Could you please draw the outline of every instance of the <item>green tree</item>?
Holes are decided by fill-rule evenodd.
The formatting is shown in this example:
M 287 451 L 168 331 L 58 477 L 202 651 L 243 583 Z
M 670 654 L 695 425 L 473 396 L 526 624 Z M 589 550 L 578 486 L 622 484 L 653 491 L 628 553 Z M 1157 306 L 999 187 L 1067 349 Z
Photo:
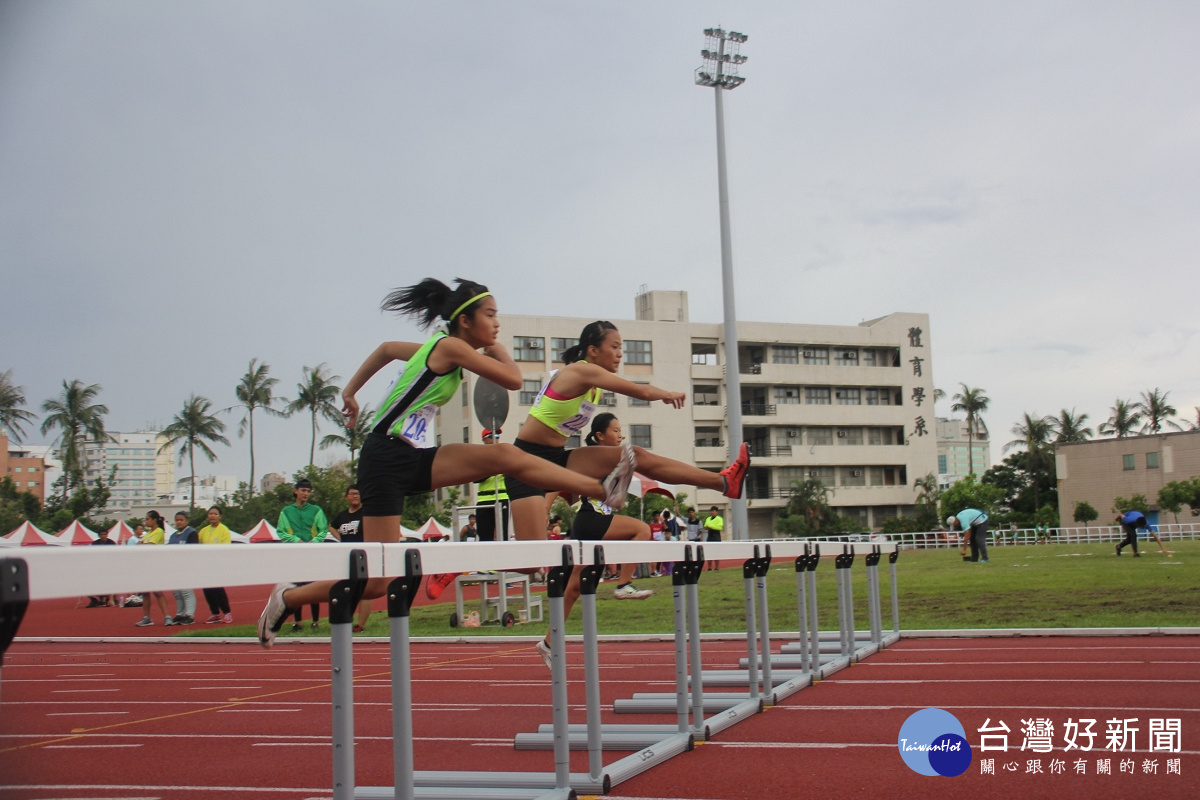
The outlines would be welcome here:
M 1075 409 L 1068 410 L 1064 408 L 1053 422 L 1054 443 L 1066 444 L 1083 442 L 1093 438 L 1093 430 L 1085 425 L 1089 415 L 1085 413 L 1076 415 Z
M 1085 525 L 1099 518 L 1099 514 L 1095 508 L 1085 501 L 1077 501 L 1074 510 L 1074 521 Z
M 1021 421 L 1012 427 L 1011 431 L 1017 438 L 1004 445 L 1004 451 L 1017 447 L 1024 447 L 1028 456 L 1027 471 L 1031 473 L 1049 471 L 1053 462 L 1053 453 L 1051 442 L 1055 427 L 1055 419 L 1051 417 L 1041 417 L 1025 412 Z M 1033 504 L 1035 510 L 1041 507 L 1039 481 L 1033 479 L 1032 484 L 1034 491 Z
M 241 408 L 246 412 L 238 427 L 239 439 L 249 432 L 250 464 L 250 478 L 248 484 L 250 495 L 254 492 L 255 478 L 254 414 L 256 410 L 261 410 L 272 416 L 281 417 L 286 415 L 283 410 L 275 408 L 275 402 L 287 402 L 274 396 L 274 388 L 279 380 L 269 376 L 270 366 L 264 363 L 259 364 L 255 357 L 249 363 L 248 370 L 235 389 L 235 394 L 240 403 L 230 409 Z
M 94 402 L 103 388 L 96 384 L 85 385 L 78 379 L 68 382 L 64 380 L 62 392 L 58 398 L 44 401 L 41 410 L 46 414 L 40 428 L 43 435 L 55 430 L 59 431 L 60 451 L 64 475 L 62 500 L 63 506 L 71 489 L 82 485 L 85 465 L 84 444 L 89 440 L 98 443 L 114 438 L 105 433 L 104 416 L 108 414 L 108 406 Z
M 189 458 L 191 490 L 189 500 L 189 509 L 195 511 L 195 476 L 194 455 L 198 448 L 211 462 L 217 459 L 208 442 L 230 445 L 224 434 L 225 426 L 215 415 L 209 413 L 212 405 L 208 399 L 193 394 L 186 400 L 182 409 L 163 430 L 162 434 L 166 440 L 159 449 L 159 453 L 172 451 L 176 444 L 181 444 L 178 463 L 182 464 L 185 455 Z
M 1194 477 L 1189 480 L 1183 481 L 1172 481 L 1164 485 L 1159 491 L 1157 501 L 1161 509 L 1175 515 L 1175 521 L 1178 522 L 1178 516 L 1184 505 L 1189 505 L 1193 516 L 1200 516 L 1200 478 Z
M 775 527 L 777 532 L 791 536 L 819 536 L 832 520 L 829 504 L 830 489 L 817 478 L 809 478 L 802 480 L 792 480 L 788 504 L 776 521 Z
M 1144 434 L 1158 434 L 1164 426 L 1176 430 L 1181 430 L 1180 425 L 1168 418 L 1177 414 L 1176 408 L 1169 404 L 1167 398 L 1170 392 L 1163 392 L 1156 387 L 1151 392 L 1141 392 L 1141 399 L 1136 405 L 1144 416 L 1145 421 L 1140 431 Z
M 1118 497 L 1114 499 L 1112 510 L 1119 514 L 1135 510 L 1144 512 L 1149 506 L 1147 498 L 1143 493 L 1133 494 L 1130 498 Z
M 353 425 L 348 425 L 344 415 L 339 414 L 336 420 L 340 429 L 338 433 L 325 435 L 320 442 L 320 449 L 324 450 L 334 446 L 343 445 L 349 450 L 351 463 L 356 462 L 356 454 L 361 450 L 370 431 L 373 414 L 369 406 L 363 405 Z
M 1185 420 L 1183 424 L 1186 430 L 1195 431 L 1200 430 L 1200 406 L 1194 406 L 1195 416 L 1195 420 Z
M 968 457 L 969 473 L 974 476 L 973 461 L 973 441 L 975 436 L 980 433 L 986 433 L 987 429 L 981 415 L 988 410 L 990 399 L 985 394 L 983 389 L 969 387 L 964 383 L 960 383 L 961 391 L 953 396 L 952 411 L 965 413 L 968 431 Z
M 980 483 L 976 476 L 970 474 L 942 492 L 940 516 L 944 519 L 954 515 L 967 508 L 978 508 L 991 516 L 996 513 L 1004 496 L 1003 490 L 995 486 Z
M 14 385 L 11 379 L 12 370 L 0 373 L 0 429 L 8 431 L 9 436 L 13 442 L 21 442 L 24 434 L 24 425 L 31 423 L 35 420 L 35 415 L 23 408 L 26 402 L 24 394 L 24 387 Z
M 334 382 L 340 380 L 339 376 L 327 374 L 327 364 L 323 363 L 313 368 L 303 367 L 304 380 L 297 385 L 297 397 L 287 405 L 287 414 L 291 414 L 306 411 L 310 414 L 312 433 L 309 466 L 314 465 L 319 416 L 331 421 L 337 421 L 341 416 L 336 404 L 341 390 Z
M 1099 433 L 1104 436 L 1113 436 L 1117 438 L 1124 438 L 1133 434 L 1136 430 L 1141 418 L 1137 403 L 1125 401 L 1118 398 L 1111 409 L 1109 418 L 1098 426 Z
M 935 529 L 938 524 L 939 505 L 942 491 L 938 484 L 936 475 L 932 472 L 914 481 L 914 487 L 917 491 L 915 523 L 915 530 L 929 531 Z

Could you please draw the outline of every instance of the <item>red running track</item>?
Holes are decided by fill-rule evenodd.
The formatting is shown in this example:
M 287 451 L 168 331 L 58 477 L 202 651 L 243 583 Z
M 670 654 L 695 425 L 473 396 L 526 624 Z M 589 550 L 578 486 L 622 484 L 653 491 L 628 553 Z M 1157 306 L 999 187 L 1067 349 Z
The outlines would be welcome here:
M 1195 798 L 1200 791 L 1200 637 L 1059 638 L 906 640 L 789 698 L 780 705 L 729 729 L 707 743 L 614 788 L 610 797 L 715 800 L 806 797 L 1053 797 L 1065 792 L 1099 798 Z M 282 644 L 267 652 L 250 643 L 44 643 L 17 641 L 6 658 L 0 684 L 0 796 L 7 800 L 63 798 L 207 798 L 247 795 L 265 798 L 326 798 L 331 780 L 328 646 L 318 641 Z M 417 769 L 553 771 L 552 753 L 514 750 L 512 736 L 551 721 L 549 676 L 529 643 L 492 640 L 467 644 L 417 644 L 413 646 L 415 754 Z M 357 780 L 360 785 L 387 785 L 391 778 L 387 645 L 359 641 L 355 647 Z M 956 778 L 929 778 L 909 771 L 898 754 L 896 736 L 905 718 L 924 707 L 942 707 L 959 717 L 976 752 L 968 772 Z M 639 691 L 673 690 L 672 646 L 661 643 L 603 643 L 601 653 L 604 704 Z M 1022 719 L 1048 718 L 1055 727 L 1052 752 L 1020 751 Z M 1091 752 L 1064 751 L 1063 722 L 1094 717 L 1099 735 Z M 1148 751 L 1149 719 L 1180 719 L 1179 753 Z M 1105 750 L 1108 719 L 1138 719 L 1135 750 Z M 744 652 L 744 642 L 704 642 L 706 668 L 731 668 Z M 1009 751 L 980 753 L 978 728 L 1001 719 L 1010 727 Z M 569 644 L 572 721 L 583 722 L 579 645 Z M 673 722 L 673 715 L 606 715 L 606 721 Z M 586 771 L 586 752 L 573 753 L 573 771 Z M 981 774 L 981 757 L 994 758 L 995 774 Z M 1097 774 L 1097 763 L 1107 757 L 1113 774 Z M 606 763 L 627 754 L 606 751 Z

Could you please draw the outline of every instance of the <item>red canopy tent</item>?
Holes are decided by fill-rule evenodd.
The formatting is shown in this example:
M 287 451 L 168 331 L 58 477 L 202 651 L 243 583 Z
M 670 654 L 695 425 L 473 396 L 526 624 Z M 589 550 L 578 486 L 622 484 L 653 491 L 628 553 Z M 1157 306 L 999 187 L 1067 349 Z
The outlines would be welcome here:
M 52 535 L 40 530 L 29 522 L 25 521 L 13 531 L 3 537 L 10 542 L 15 542 L 21 546 L 39 546 L 43 545 L 64 546 L 68 543 L 61 541 Z
M 134 537 L 134 531 L 129 525 L 122 521 L 115 524 L 109 531 L 109 538 L 121 545 L 125 544 Z
M 56 535 L 60 543 L 70 545 L 89 545 L 98 538 L 97 534 L 86 527 L 76 519 L 69 525 Z
M 635 472 L 628 489 L 629 493 L 642 497 L 649 493 L 656 493 L 664 495 L 673 499 L 677 492 L 677 486 L 670 484 L 658 482 L 639 473 Z
M 257 543 L 276 542 L 280 540 L 275 528 L 264 519 L 259 522 L 251 529 L 245 532 L 243 535 L 248 543 Z

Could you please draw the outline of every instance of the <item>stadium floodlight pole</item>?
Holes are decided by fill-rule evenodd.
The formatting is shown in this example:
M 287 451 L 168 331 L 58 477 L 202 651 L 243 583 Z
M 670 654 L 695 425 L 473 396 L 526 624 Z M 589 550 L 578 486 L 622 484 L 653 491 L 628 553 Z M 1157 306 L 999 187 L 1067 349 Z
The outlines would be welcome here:
M 737 88 L 746 80 L 738 75 L 738 67 L 748 59 L 739 53 L 740 45 L 749 38 L 743 34 L 718 28 L 705 29 L 705 48 L 700 52 L 705 63 L 694 72 L 696 85 L 714 88 L 716 115 L 718 178 L 723 294 L 728 443 L 731 458 L 744 438 L 743 432 L 735 301 L 726 163 L 722 92 Z M 748 514 L 744 489 L 743 498 L 731 502 L 731 521 L 735 539 L 749 539 Z

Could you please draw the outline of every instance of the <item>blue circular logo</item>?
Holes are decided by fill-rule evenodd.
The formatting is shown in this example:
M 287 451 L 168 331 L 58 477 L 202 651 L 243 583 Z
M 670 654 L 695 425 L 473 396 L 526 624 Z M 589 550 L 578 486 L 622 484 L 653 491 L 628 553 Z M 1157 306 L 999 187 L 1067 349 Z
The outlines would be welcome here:
M 952 777 L 962 774 L 971 764 L 972 750 L 965 737 L 965 729 L 955 716 L 944 710 L 936 708 L 927 708 L 916 712 L 907 718 L 900 730 L 898 738 L 899 751 L 906 765 L 915 772 L 922 775 Z

